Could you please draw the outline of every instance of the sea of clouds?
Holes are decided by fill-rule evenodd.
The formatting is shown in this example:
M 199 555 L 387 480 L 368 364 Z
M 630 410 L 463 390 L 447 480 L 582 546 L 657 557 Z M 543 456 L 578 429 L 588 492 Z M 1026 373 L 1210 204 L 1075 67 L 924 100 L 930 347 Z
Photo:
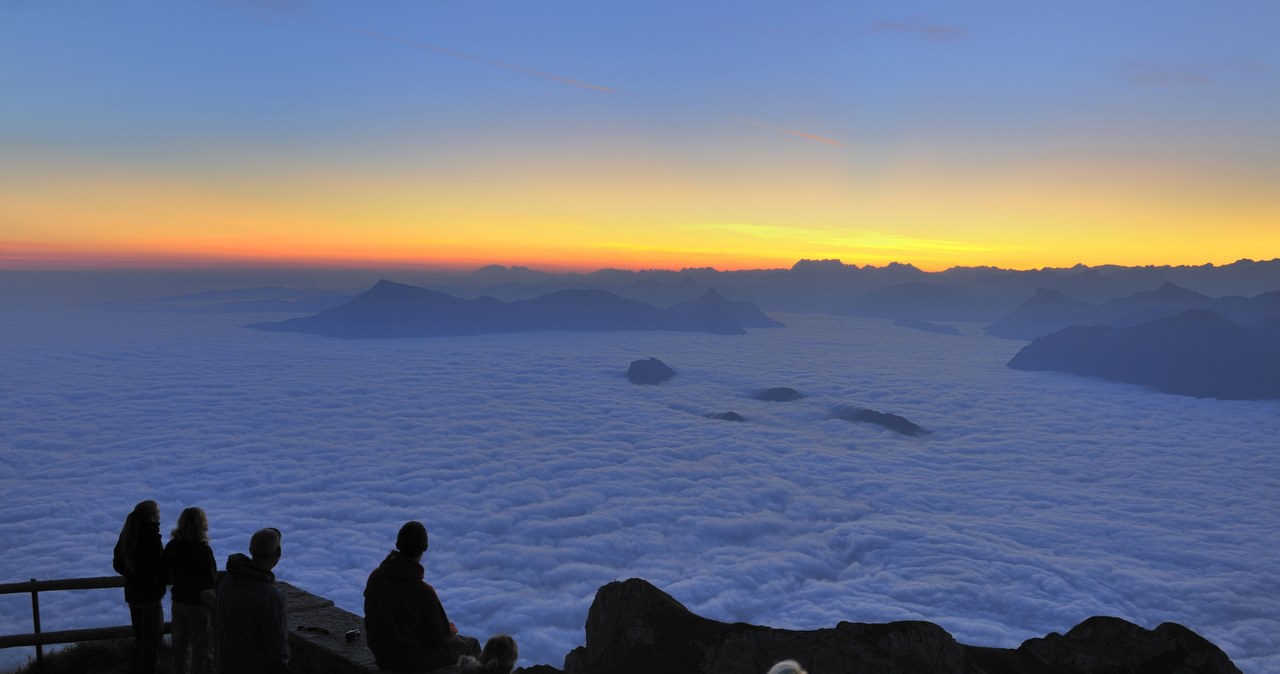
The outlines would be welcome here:
M 615 579 L 644 577 L 708 618 L 802 629 L 905 619 L 935 621 L 965 643 L 1008 647 L 1102 613 L 1153 627 L 1167 620 L 1187 625 L 1222 647 L 1246 673 L 1280 672 L 1280 403 L 1199 400 L 1061 374 L 1013 371 L 1004 366 L 1022 343 L 988 338 L 974 325 L 958 338 L 895 327 L 882 320 L 779 314 L 789 327 L 728 336 L 660 332 L 548 333 L 352 342 L 242 328 L 263 316 L 126 311 L 93 305 L 0 298 L 0 582 L 111 574 L 111 550 L 123 519 L 137 500 L 160 501 L 165 535 L 182 507 L 205 508 L 219 565 L 263 525 L 283 529 L 281 578 L 361 614 L 363 584 L 409 518 L 425 521 L 432 535 L 424 565 L 450 616 L 465 634 L 513 633 L 523 664 L 554 663 L 582 641 L 586 614 L 598 586 Z M 128 623 L 120 590 L 42 594 L 44 630 Z M 831 418 L 833 410 L 848 403 L 901 415 L 933 431 L 920 439 Z M 679 374 L 661 386 L 632 386 L 623 376 L 630 360 L 655 356 Z M 0 633 L 30 632 L 29 596 L 0 596 Z M 770 386 L 793 386 L 807 397 L 792 403 L 759 403 L 749 395 Z M 27 659 L 31 649 L 0 650 L 0 667 Z M 703 415 L 733 410 L 748 422 L 713 421 Z

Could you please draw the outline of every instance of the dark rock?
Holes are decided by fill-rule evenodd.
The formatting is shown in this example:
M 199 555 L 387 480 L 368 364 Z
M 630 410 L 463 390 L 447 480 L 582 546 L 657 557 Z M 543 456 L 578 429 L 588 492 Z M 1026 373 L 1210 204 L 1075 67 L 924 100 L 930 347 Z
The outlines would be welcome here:
M 1176 623 L 1163 623 L 1154 630 L 1148 630 L 1119 618 L 1109 617 L 1091 617 L 1062 635 L 1056 633 L 1024 642 L 1016 651 L 1042 666 L 1040 671 L 1076 674 L 1109 674 L 1113 672 L 1158 672 L 1162 674 L 1188 674 L 1234 672 L 1240 671 L 1220 649 L 1191 630 Z
M 675 371 L 658 359 L 653 357 L 643 360 L 636 360 L 631 362 L 626 375 L 629 381 L 635 384 L 654 385 L 667 381 L 675 375 Z
M 757 393 L 754 398 L 761 401 L 772 402 L 787 402 L 796 400 L 802 398 L 801 394 L 793 388 L 785 387 L 773 387 Z
M 1016 650 L 962 645 L 936 624 L 912 621 L 877 624 L 841 622 L 834 628 L 800 631 L 776 629 L 740 623 L 724 623 L 698 616 L 645 580 L 631 579 L 601 586 L 589 611 L 586 626 L 586 644 L 565 656 L 565 674 L 757 674 L 782 659 L 793 659 L 816 674 L 896 674 L 901 672 L 944 674 L 1240 674 L 1220 649 L 1184 627 L 1166 622 L 1153 632 L 1116 618 L 1090 618 L 1066 634 L 1029 640 Z
M 599 590 L 587 617 L 586 647 L 567 656 L 564 670 L 569 674 L 731 674 L 763 672 L 780 659 L 795 658 L 810 670 L 827 674 L 850 674 L 854 672 L 925 671 L 962 672 L 963 650 L 943 629 L 929 623 L 909 622 L 874 625 L 842 623 L 836 628 L 804 632 L 718 622 L 695 615 L 668 595 L 643 580 L 633 579 L 607 584 Z
M 850 407 L 839 411 L 836 416 L 841 419 L 854 422 L 875 424 L 901 434 L 913 437 L 928 434 L 927 430 L 899 415 L 858 407 Z
M 1052 370 L 1122 382 L 1147 385 L 1164 392 L 1191 396 L 1249 400 L 1280 399 L 1280 343 L 1266 320 L 1254 326 L 1240 326 L 1208 310 L 1190 310 L 1177 315 L 1128 328 L 1115 328 L 1107 326 L 1072 327 L 1036 339 L 1018 352 L 1008 364 L 1010 368 L 1026 370 Z
M 733 411 L 727 411 L 729 412 L 707 414 L 707 417 L 711 419 L 739 422 L 744 422 L 745 418 Z

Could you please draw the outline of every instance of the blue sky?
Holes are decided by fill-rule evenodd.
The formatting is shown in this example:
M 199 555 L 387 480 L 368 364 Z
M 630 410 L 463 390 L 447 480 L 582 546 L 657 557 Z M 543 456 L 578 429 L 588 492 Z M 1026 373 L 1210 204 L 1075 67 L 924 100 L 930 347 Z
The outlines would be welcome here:
M 1221 262 L 1280 254 L 1280 242 L 1266 230 L 1280 211 L 1273 194 L 1280 175 L 1280 60 L 1280 5 L 1270 2 L 899 3 L 895 2 L 409 2 L 345 3 L 300 0 L 107 3 L 12 1 L 0 3 L 0 142 L 12 149 L 0 163 L 17 207 L 0 224 L 9 261 L 38 249 L 72 257 L 90 250 L 153 255 L 254 255 L 288 248 L 338 251 L 364 237 L 371 260 L 399 247 L 429 261 L 463 260 L 493 248 L 493 262 L 579 261 L 578 265 L 663 259 L 743 265 L 794 255 L 916 261 L 934 269 L 957 263 L 1143 262 L 1142 242 L 1159 236 L 1170 243 L 1147 256 L 1170 262 Z M 747 240 L 716 259 L 704 228 L 727 224 L 774 232 L 773 242 Z M 106 175 L 109 195 L 75 194 L 71 186 Z M 73 194 L 86 212 L 64 213 L 61 199 Z M 134 210 L 138 216 L 109 222 L 93 214 Z M 280 237 L 264 241 L 254 235 L 278 225 Z M 318 191 L 328 202 L 300 213 Z M 526 240 L 510 235 L 516 228 L 541 233 Z M 556 254 L 537 248 L 538 239 L 556 243 Z M 192 223 L 191 210 L 206 210 L 209 218 Z M 757 197 L 735 209 L 740 194 Z

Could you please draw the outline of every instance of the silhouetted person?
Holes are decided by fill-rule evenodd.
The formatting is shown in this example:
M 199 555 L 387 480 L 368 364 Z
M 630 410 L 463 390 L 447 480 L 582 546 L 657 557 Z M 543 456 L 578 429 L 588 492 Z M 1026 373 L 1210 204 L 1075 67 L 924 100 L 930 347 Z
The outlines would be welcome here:
M 124 596 L 129 606 L 134 642 L 130 657 L 129 672 L 133 674 L 155 674 L 159 647 L 163 636 L 163 611 L 161 603 L 166 587 L 162 558 L 163 549 L 159 532 L 160 514 L 158 504 L 151 499 L 137 504 L 126 518 L 113 553 L 113 568 L 125 577 Z
M 462 655 L 479 655 L 480 649 L 477 639 L 458 636 L 456 627 L 449 620 L 434 589 L 424 581 L 424 569 L 420 562 L 423 554 L 429 548 L 426 527 L 419 522 L 411 521 L 401 527 L 396 540 L 396 547 L 369 576 L 364 594 L 366 640 L 380 668 L 400 672 L 422 672 L 455 664 Z
M 216 634 L 218 666 L 220 674 L 287 674 L 290 655 L 287 639 L 288 634 L 283 596 L 274 583 L 275 578 L 272 572 L 282 555 L 280 530 L 268 527 L 253 533 L 249 547 L 250 557 L 237 553 L 227 558 L 226 573 L 216 589 Z
M 212 605 L 201 596 L 215 586 L 216 562 L 208 541 L 208 523 L 204 511 L 196 507 L 190 507 L 182 511 L 171 534 L 171 539 L 164 549 L 164 564 L 172 584 L 172 631 L 173 661 L 172 670 L 174 674 L 210 674 L 213 669 L 212 619 L 213 615 Z
M 515 640 L 507 635 L 496 635 L 487 640 L 479 657 L 467 656 L 462 656 L 458 662 L 460 674 L 510 674 L 518 658 L 518 650 Z

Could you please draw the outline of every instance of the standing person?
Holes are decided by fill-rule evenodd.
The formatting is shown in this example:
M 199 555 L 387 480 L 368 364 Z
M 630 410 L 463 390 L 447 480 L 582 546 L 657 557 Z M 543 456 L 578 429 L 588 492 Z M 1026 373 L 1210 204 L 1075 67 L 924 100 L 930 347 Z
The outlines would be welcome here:
M 126 518 L 113 553 L 113 568 L 125 577 L 124 596 L 129 606 L 134 642 L 130 657 L 129 674 L 155 674 L 159 649 L 163 635 L 164 619 L 161 601 L 166 589 L 162 558 L 163 550 L 159 529 L 160 513 L 158 504 L 151 499 L 138 503 Z
M 174 674 L 211 674 L 213 669 L 212 628 L 212 608 L 202 598 L 202 593 L 215 587 L 216 562 L 208 541 L 208 522 L 204 511 L 197 507 L 189 507 L 182 511 L 171 534 L 171 539 L 164 549 L 163 560 L 172 584 L 172 631 L 173 661 L 172 670 Z
M 369 576 L 364 594 L 366 640 L 380 668 L 400 672 L 421 672 L 453 665 L 464 655 L 480 655 L 479 643 L 475 638 L 458 636 L 456 626 L 450 622 L 433 587 L 424 581 L 424 569 L 420 562 L 423 554 L 429 548 L 426 527 L 418 521 L 409 521 L 401 527 L 396 540 L 396 547 Z
M 275 577 L 272 571 L 282 556 L 281 531 L 272 527 L 254 532 L 249 545 L 250 557 L 237 553 L 230 556 L 226 564 L 226 573 L 216 588 L 216 635 L 218 667 L 221 674 L 287 674 L 290 656 L 287 627 L 283 596 L 274 583 Z

